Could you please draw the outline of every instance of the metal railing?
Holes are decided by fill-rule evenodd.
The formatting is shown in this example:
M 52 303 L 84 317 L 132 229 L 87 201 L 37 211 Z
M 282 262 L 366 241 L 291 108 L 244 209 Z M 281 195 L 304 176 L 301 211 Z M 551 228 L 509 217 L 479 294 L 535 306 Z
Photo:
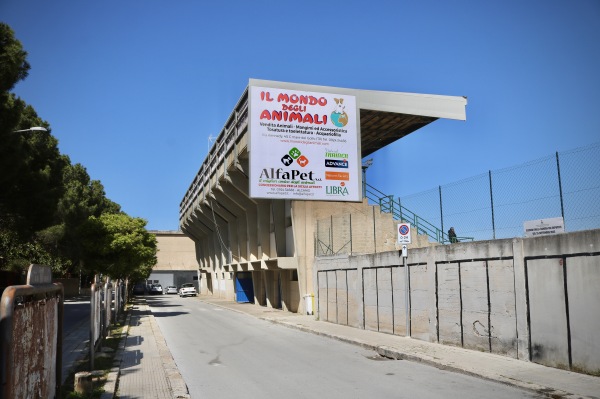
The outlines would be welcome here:
M 447 233 L 438 227 L 401 205 L 400 200 L 395 200 L 393 196 L 385 194 L 371 185 L 364 183 L 366 198 L 371 202 L 379 205 L 381 211 L 392 214 L 394 219 L 411 224 L 411 226 L 417 234 L 426 235 L 431 239 L 437 242 L 444 244 L 451 242 Z M 474 237 L 457 237 L 458 241 L 473 241 Z
M 61 389 L 63 320 L 64 293 L 62 283 L 52 283 L 50 266 L 30 265 L 26 284 L 6 287 L 2 295 L 0 310 L 0 398 L 59 398 Z

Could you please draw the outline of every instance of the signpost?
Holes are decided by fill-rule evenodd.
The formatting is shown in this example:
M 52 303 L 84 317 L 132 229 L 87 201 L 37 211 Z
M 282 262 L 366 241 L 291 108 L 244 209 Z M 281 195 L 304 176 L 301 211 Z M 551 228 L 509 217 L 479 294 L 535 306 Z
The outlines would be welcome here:
M 398 244 L 402 245 L 401 255 L 403 260 L 403 266 L 405 270 L 405 283 L 406 325 L 406 336 L 411 337 L 411 328 L 410 311 L 411 307 L 410 302 L 410 277 L 409 268 L 406 262 L 408 254 L 408 244 L 411 244 L 411 227 L 409 223 L 398 223 Z
M 403 246 L 402 244 L 401 254 L 403 258 L 406 258 L 407 256 L 407 246 L 405 243 Z

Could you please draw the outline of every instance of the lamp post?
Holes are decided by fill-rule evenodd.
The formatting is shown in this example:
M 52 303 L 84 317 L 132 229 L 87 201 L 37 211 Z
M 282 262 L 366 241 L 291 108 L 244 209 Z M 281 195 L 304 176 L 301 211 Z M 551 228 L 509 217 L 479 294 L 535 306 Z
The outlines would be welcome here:
M 21 133 L 38 131 L 47 132 L 47 129 L 43 127 L 30 127 L 32 128 L 14 131 L 11 133 Z
M 372 165 L 373 161 L 373 159 L 372 158 L 367 160 L 362 163 L 362 171 L 363 191 L 363 198 L 367 197 L 366 196 L 367 183 L 366 182 L 366 170 Z

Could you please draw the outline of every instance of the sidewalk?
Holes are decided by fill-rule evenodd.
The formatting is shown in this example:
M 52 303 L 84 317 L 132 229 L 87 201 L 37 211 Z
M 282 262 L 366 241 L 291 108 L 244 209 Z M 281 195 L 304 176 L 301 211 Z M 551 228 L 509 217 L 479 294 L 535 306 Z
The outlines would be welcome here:
M 243 313 L 274 323 L 350 343 L 376 351 L 383 356 L 421 362 L 443 369 L 491 380 L 535 392 L 546 397 L 571 399 L 580 398 L 600 398 L 600 378 L 547 367 L 533 363 L 497 355 L 469 350 L 376 332 L 368 331 L 316 320 L 314 316 L 299 315 L 249 304 L 241 304 L 201 295 L 199 300 L 216 306 Z M 173 360 L 162 335 L 144 299 L 138 299 L 131 313 L 130 326 L 122 358 L 119 382 L 119 398 L 189 398 L 186 386 Z
M 133 298 L 133 306 L 127 319 L 128 328 L 124 344 L 119 350 L 116 356 L 120 364 L 115 384 L 106 384 L 105 389 L 106 393 L 102 398 L 113 398 L 117 392 L 120 399 L 147 398 L 163 399 L 188 398 L 187 388 L 177 368 L 157 323 L 144 298 Z

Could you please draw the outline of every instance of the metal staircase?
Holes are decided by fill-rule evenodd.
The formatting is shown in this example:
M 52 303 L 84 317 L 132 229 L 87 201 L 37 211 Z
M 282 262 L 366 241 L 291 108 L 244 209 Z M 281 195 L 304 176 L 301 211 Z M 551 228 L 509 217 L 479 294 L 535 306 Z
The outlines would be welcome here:
M 433 224 L 422 218 L 400 204 L 399 200 L 394 200 L 393 195 L 387 195 L 370 185 L 363 182 L 364 186 L 364 195 L 371 203 L 378 204 L 382 212 L 390 213 L 395 220 L 410 223 L 412 228 L 419 234 L 428 236 L 433 240 L 443 244 L 450 244 L 449 235 Z M 473 241 L 473 237 L 458 237 L 458 241 Z

